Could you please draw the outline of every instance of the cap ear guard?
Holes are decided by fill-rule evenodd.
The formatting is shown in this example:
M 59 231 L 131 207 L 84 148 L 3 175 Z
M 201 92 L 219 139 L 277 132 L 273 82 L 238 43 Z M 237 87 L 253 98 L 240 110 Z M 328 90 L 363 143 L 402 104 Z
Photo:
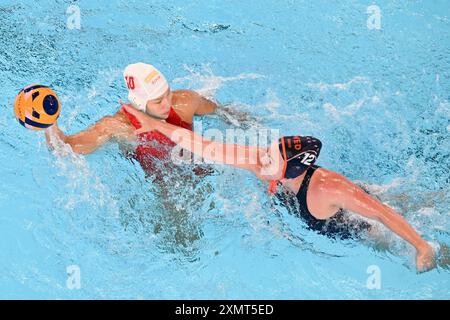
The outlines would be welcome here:
M 309 136 L 294 136 L 290 137 L 283 137 L 279 139 L 279 150 L 282 155 L 284 164 L 282 178 L 293 179 L 304 173 L 309 167 L 313 165 L 319 156 L 322 145 L 321 141 L 319 139 Z M 276 193 L 277 181 L 273 179 L 270 183 L 268 191 L 271 193 Z
M 145 113 L 146 111 L 146 102 L 133 92 L 131 91 L 129 91 L 128 98 L 133 107 Z
M 285 178 L 290 179 L 295 178 L 300 175 L 305 171 L 311 166 L 313 165 L 319 156 L 322 145 L 320 140 L 311 136 L 294 136 L 292 137 L 283 137 L 280 146 L 280 152 L 283 148 L 283 156 L 286 161 L 287 159 L 287 169 L 285 172 Z M 288 148 L 286 153 L 284 145 L 281 146 L 286 138 Z

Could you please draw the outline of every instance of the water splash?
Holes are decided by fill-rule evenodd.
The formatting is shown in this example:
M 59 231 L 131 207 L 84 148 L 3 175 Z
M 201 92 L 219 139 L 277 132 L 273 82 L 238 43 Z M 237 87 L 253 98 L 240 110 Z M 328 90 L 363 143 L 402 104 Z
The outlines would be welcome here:
M 258 74 L 252 73 L 244 73 L 234 76 L 227 77 L 214 75 L 210 65 L 206 64 L 201 67 L 200 71 L 198 71 L 194 68 L 184 64 L 184 69 L 190 74 L 186 76 L 174 79 L 173 82 L 179 84 L 179 83 L 186 84 L 188 88 L 195 88 L 195 91 L 204 96 L 209 98 L 214 99 L 217 91 L 221 88 L 228 82 L 240 81 L 242 80 L 251 79 L 251 80 L 264 78 L 263 76 Z

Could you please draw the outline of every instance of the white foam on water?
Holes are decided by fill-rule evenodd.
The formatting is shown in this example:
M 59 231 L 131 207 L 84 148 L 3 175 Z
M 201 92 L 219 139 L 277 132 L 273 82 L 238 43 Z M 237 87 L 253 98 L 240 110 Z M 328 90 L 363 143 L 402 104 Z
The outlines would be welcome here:
M 94 83 L 93 87 L 97 86 L 101 88 L 105 88 L 110 86 L 111 85 L 115 82 L 116 82 L 117 78 L 122 76 L 123 72 L 123 69 L 115 68 L 107 68 L 109 69 L 105 69 L 98 71 L 99 77 L 95 83 Z
M 54 148 L 52 152 L 55 157 L 53 163 L 57 170 L 57 175 L 67 177 L 66 189 L 79 191 L 81 189 L 82 193 L 73 193 L 67 198 L 65 197 L 57 200 L 68 210 L 73 210 L 78 203 L 88 203 L 96 208 L 102 208 L 106 207 L 108 212 L 117 217 L 119 216 L 119 210 L 117 204 L 107 187 L 101 182 L 99 177 L 92 172 L 84 156 L 74 153 L 70 145 L 63 142 L 50 130 L 50 141 Z
M 405 182 L 403 178 L 395 178 L 389 183 L 381 185 L 377 184 L 368 184 L 361 181 L 355 181 L 355 182 L 363 185 L 372 193 L 377 194 L 381 194 L 398 187 L 404 184 L 404 182 Z
M 374 95 L 371 99 L 371 102 L 375 104 L 379 104 L 381 101 L 380 97 L 379 97 L 375 95 L 375 97 Z
M 448 23 L 450 21 L 448 17 L 446 16 L 433 15 L 433 18 L 440 21 L 441 22 Z
M 331 103 L 328 102 L 323 105 L 323 108 L 334 117 L 338 119 L 343 116 L 351 116 L 355 114 L 365 103 L 367 100 L 367 98 L 361 98 L 342 108 L 338 107 L 337 107 Z
M 81 112 L 81 108 L 79 104 L 73 103 L 75 99 L 72 95 L 62 95 L 60 96 L 61 104 L 64 109 L 65 119 L 64 124 L 65 122 L 65 126 L 59 125 L 64 131 L 66 128 L 66 126 L 71 127 L 72 127 L 75 122 L 76 118 L 77 115 Z M 64 108 L 64 106 L 66 105 L 70 105 L 71 104 L 74 106 L 70 108 Z
M 267 102 L 266 102 L 258 107 L 263 108 L 264 108 L 268 110 L 273 114 L 275 115 L 279 115 L 278 111 L 281 103 L 275 91 L 268 89 L 266 96 L 267 96 Z
M 412 190 L 399 194 L 394 189 L 401 187 L 407 187 L 413 185 L 419 175 L 419 170 L 416 164 L 415 158 L 411 158 L 408 162 L 407 166 L 412 168 L 412 176 L 405 178 L 395 178 L 389 183 L 380 185 L 376 184 L 370 184 L 360 183 L 372 194 L 386 199 L 383 203 L 392 208 L 398 212 L 409 213 L 407 220 L 415 229 L 424 234 L 430 235 L 436 230 L 447 230 L 447 218 L 450 213 L 438 210 L 433 205 L 434 201 L 442 201 L 445 197 L 442 192 L 432 192 L 424 191 L 419 193 L 415 196 L 411 195 Z M 397 237 L 390 236 L 392 243 L 401 244 L 402 240 Z M 386 237 L 393 232 L 383 227 L 378 230 L 384 230 L 383 233 Z M 407 203 L 398 204 L 398 201 L 407 201 Z M 404 209 L 399 210 L 396 206 L 400 206 Z M 405 200 L 402 200 L 402 195 L 406 196 Z M 394 198 L 390 197 L 392 194 Z M 425 201 L 423 203 L 421 199 Z
M 80 92 L 75 95 L 63 95 L 60 97 L 62 106 L 69 105 L 73 107 L 64 109 L 65 118 L 64 121 L 65 127 L 61 126 L 63 128 L 70 128 L 78 124 L 77 117 L 79 114 L 86 111 L 86 106 L 92 107 L 99 102 L 95 100 L 98 97 L 108 97 L 107 91 L 117 80 L 122 74 L 122 70 L 110 68 L 98 71 L 98 76 L 95 81 L 87 90 L 87 92 Z
M 238 122 L 240 121 L 232 114 L 231 114 L 222 108 L 218 108 L 216 111 L 216 114 L 225 118 L 232 124 L 236 127 L 240 127 L 242 125 Z M 227 105 L 228 106 L 232 107 L 232 108 L 237 110 L 241 110 L 244 108 L 248 108 L 248 106 L 244 104 L 236 103 L 232 103 Z
M 361 76 L 356 76 L 348 81 L 348 82 L 343 83 L 339 83 L 329 84 L 324 82 L 314 83 L 306 83 L 306 87 L 318 89 L 321 91 L 336 90 L 348 90 L 349 87 L 356 83 L 363 83 L 372 84 L 372 83 L 369 78 L 368 78 Z
M 434 99 L 435 102 L 439 104 L 438 105 L 436 109 L 436 113 L 444 115 L 450 118 L 450 102 L 444 99 L 445 100 L 439 100 L 439 98 L 435 96 Z
M 408 183 L 411 184 L 416 182 L 421 174 L 420 170 L 423 166 L 417 163 L 417 159 L 418 160 L 415 156 L 411 156 L 408 161 L 407 163 L 407 167 L 409 172 L 412 172 L 412 176 L 408 179 L 408 181 L 405 180 L 404 183 Z
M 196 71 L 192 68 L 184 64 L 184 69 L 191 73 L 185 77 L 175 78 L 172 83 L 181 83 L 188 82 L 190 87 L 200 87 L 194 90 L 200 94 L 208 98 L 214 98 L 216 93 L 225 83 L 230 82 L 243 80 L 248 79 L 259 79 L 264 77 L 260 74 L 250 73 L 242 73 L 236 76 L 227 77 L 219 76 L 214 75 L 209 65 L 203 65 L 201 72 Z
M 105 92 L 120 78 L 122 77 L 123 70 L 118 68 L 107 68 L 109 69 L 98 70 L 98 76 L 95 80 L 87 90 L 88 91 L 87 96 L 88 100 L 92 98 L 97 96 L 102 97 L 107 96 Z M 85 97 L 84 95 L 81 97 Z
M 418 212 L 420 214 L 426 216 L 433 216 L 436 212 L 437 211 L 433 208 L 429 207 L 423 207 L 425 208 L 421 208 Z
M 232 82 L 251 79 L 252 80 L 264 78 L 264 75 L 253 73 L 242 73 L 235 76 L 226 77 L 214 75 L 209 65 L 203 65 L 201 71 L 197 71 L 190 67 L 185 65 L 184 67 L 190 74 L 186 76 L 173 79 L 173 83 L 187 83 L 188 87 L 194 88 L 193 90 L 202 95 L 210 99 L 214 100 L 217 91 L 227 83 Z M 277 119 L 277 121 L 285 120 L 290 121 L 300 118 L 300 120 L 308 122 L 308 119 L 303 119 L 304 114 L 299 113 L 286 115 L 280 112 L 281 101 L 274 90 L 268 89 L 265 95 L 266 97 L 266 101 L 255 106 L 237 102 L 230 103 L 230 106 L 240 110 L 247 110 L 251 111 L 255 110 L 264 110 L 269 112 L 269 115 L 265 115 L 263 120 Z M 238 127 L 240 126 L 239 121 L 232 115 L 228 114 L 224 114 L 230 123 L 231 123 Z M 261 127 L 257 122 L 253 127 Z M 254 118 L 259 118 L 256 114 Z

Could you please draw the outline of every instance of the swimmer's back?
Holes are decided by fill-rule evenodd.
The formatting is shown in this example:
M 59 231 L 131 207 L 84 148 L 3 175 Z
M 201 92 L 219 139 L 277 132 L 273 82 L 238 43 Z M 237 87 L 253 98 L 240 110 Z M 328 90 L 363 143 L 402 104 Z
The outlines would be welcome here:
M 289 211 L 302 219 L 306 224 L 308 228 L 326 236 L 343 239 L 358 238 L 371 227 L 368 223 L 360 219 L 350 219 L 348 213 L 338 207 L 330 206 L 321 198 L 324 188 L 331 187 L 325 185 L 326 179 L 335 173 L 317 166 L 310 166 L 307 170 L 301 182 L 295 197 L 285 194 L 280 195 L 279 198 L 287 207 Z

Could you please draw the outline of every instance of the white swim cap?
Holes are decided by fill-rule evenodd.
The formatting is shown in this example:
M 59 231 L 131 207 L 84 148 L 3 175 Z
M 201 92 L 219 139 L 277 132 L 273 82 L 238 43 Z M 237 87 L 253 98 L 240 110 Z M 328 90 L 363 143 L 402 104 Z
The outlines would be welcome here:
M 155 99 L 163 95 L 168 90 L 169 86 L 164 76 L 152 65 L 143 63 L 134 63 L 136 64 L 131 64 L 126 67 L 123 74 L 127 87 L 129 91 L 128 98 L 131 104 L 137 109 L 144 112 L 146 111 L 146 107 L 147 101 Z

